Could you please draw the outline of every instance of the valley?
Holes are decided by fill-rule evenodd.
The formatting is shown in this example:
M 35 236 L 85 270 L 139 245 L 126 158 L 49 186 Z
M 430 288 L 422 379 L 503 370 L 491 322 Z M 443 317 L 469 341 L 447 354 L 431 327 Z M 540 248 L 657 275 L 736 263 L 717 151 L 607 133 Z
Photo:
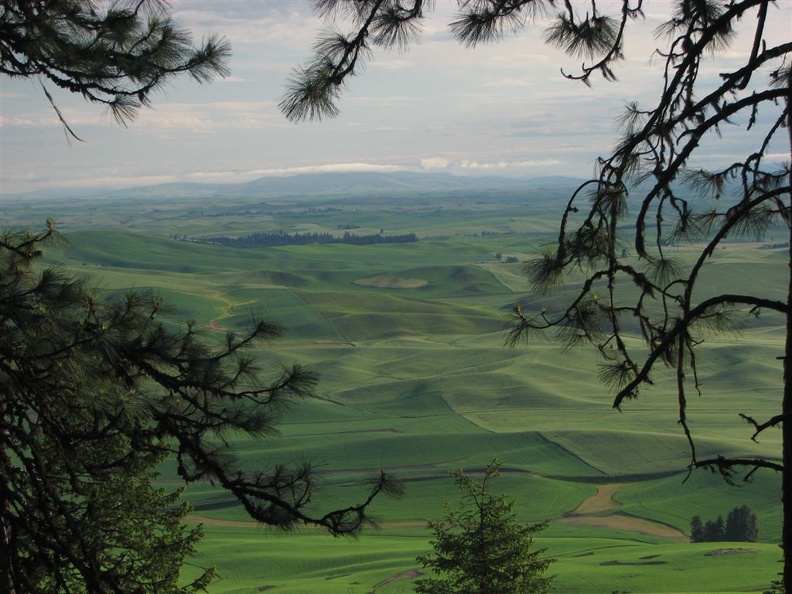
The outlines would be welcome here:
M 230 497 L 208 483 L 189 484 L 184 495 L 194 508 L 189 522 L 202 523 L 206 534 L 194 567 L 217 566 L 217 578 L 209 593 L 391 594 L 411 591 L 410 583 L 419 570 L 414 557 L 430 549 L 426 519 L 441 517 L 446 501 L 457 497 L 447 472 L 460 467 L 475 474 L 497 456 L 505 465 L 497 488 L 516 497 L 522 519 L 550 523 L 536 540 L 556 561 L 556 592 L 762 592 L 780 570 L 780 478 L 768 471 L 755 473 L 752 481 L 728 485 L 719 476 L 700 470 L 688 475 L 689 445 L 679 424 L 673 383 L 658 375 L 654 387 L 618 411 L 598 377 L 599 354 L 583 347 L 564 352 L 551 334 L 507 349 L 503 344 L 514 302 L 536 311 L 572 294 L 575 279 L 551 297 L 529 293 L 521 262 L 538 255 L 553 234 L 572 185 L 565 179 L 469 186 L 435 179 L 426 187 L 406 179 L 372 177 L 341 184 L 324 180 L 315 187 L 259 184 L 248 187 L 158 187 L 82 198 L 20 197 L 4 201 L 2 226 L 40 228 L 50 216 L 67 241 L 47 251 L 48 263 L 89 280 L 109 296 L 130 290 L 154 292 L 169 304 L 168 323 L 195 322 L 209 341 L 242 329 L 256 314 L 284 326 L 284 338 L 255 349 L 255 360 L 266 371 L 298 361 L 321 376 L 316 394 L 284 410 L 277 438 L 233 440 L 245 467 L 252 469 L 307 459 L 317 465 L 325 484 L 315 503 L 317 511 L 358 501 L 367 478 L 383 469 L 399 478 L 407 491 L 401 500 L 377 500 L 372 511 L 380 523 L 356 539 L 333 538 L 312 529 L 281 535 L 252 523 Z M 701 352 L 702 395 L 691 397 L 688 413 L 699 456 L 738 454 L 780 457 L 780 432 L 769 432 L 753 443 L 751 428 L 738 414 L 767 419 L 779 410 L 784 321 L 769 315 L 746 319 L 737 330 L 707 336 Z M 747 282 L 771 298 L 783 298 L 788 253 L 772 233 L 761 241 L 730 244 L 707 263 L 708 286 L 714 293 Z M 759 543 L 688 543 L 690 517 L 723 514 L 745 503 L 759 516 Z M 324 233 L 338 236 L 351 228 L 358 235 L 415 235 L 416 241 L 359 245 L 332 243 L 243 248 L 211 243 L 211 237 L 243 237 L 257 233 Z M 695 246 L 672 246 L 678 259 L 689 262 Z M 162 467 L 162 485 L 169 485 L 176 469 L 171 461 Z

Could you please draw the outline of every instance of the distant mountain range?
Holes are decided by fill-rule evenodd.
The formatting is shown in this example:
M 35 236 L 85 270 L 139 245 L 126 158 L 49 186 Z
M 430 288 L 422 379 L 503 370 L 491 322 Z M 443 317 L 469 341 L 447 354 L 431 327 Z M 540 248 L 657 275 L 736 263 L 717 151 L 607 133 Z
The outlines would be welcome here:
M 233 190 L 246 194 L 259 194 L 274 193 L 279 194 L 298 193 L 324 194 L 402 191 L 430 191 L 464 189 L 520 189 L 539 185 L 548 186 L 568 186 L 576 185 L 578 180 L 563 177 L 523 178 L 515 178 L 491 176 L 460 176 L 443 173 L 427 173 L 395 172 L 391 173 L 359 172 L 357 173 L 322 173 L 285 177 L 264 177 L 250 182 L 234 185 Z
M 320 173 L 265 177 L 242 183 L 199 183 L 181 182 L 117 189 L 66 190 L 62 191 L 53 190 L 8 196 L 10 198 L 51 198 L 59 196 L 67 197 L 104 198 L 121 197 L 139 199 L 186 196 L 201 197 L 228 195 L 256 197 L 287 196 L 319 196 L 375 194 L 383 195 L 399 192 L 428 192 L 466 190 L 525 190 L 574 188 L 583 180 L 569 177 L 556 176 L 529 178 L 518 178 L 495 176 L 461 176 L 443 173 L 389 172 L 346 172 L 341 173 Z

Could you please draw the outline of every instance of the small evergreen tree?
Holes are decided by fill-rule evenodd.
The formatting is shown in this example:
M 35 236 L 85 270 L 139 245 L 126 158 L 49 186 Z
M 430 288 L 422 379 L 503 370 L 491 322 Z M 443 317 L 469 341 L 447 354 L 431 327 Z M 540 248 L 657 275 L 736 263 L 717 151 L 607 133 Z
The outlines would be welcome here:
M 491 481 L 500 474 L 501 463 L 495 460 L 487 466 L 482 482 L 478 482 L 467 476 L 461 470 L 450 473 L 462 495 L 461 505 L 456 509 L 447 504 L 445 518 L 441 520 L 429 520 L 429 527 L 434 531 L 433 552 L 416 558 L 424 568 L 430 568 L 436 576 L 416 580 L 416 592 L 420 594 L 449 594 L 463 592 L 467 594 L 538 594 L 549 592 L 553 577 L 543 576 L 553 559 L 539 557 L 546 549 L 533 550 L 533 535 L 547 527 L 544 523 L 526 524 L 519 521 L 514 510 L 515 500 L 491 491 Z
M 724 540 L 724 523 L 721 515 L 719 515 L 715 521 L 709 520 L 704 524 L 703 535 L 704 535 L 703 542 L 719 542 Z
M 724 540 L 730 541 L 749 542 L 754 542 L 758 541 L 758 522 L 756 516 L 746 504 L 741 506 L 733 508 L 728 514 L 725 527 Z
M 704 532 L 702 522 L 700 516 L 697 515 L 692 517 L 691 522 L 691 533 L 690 540 L 695 543 L 704 541 Z

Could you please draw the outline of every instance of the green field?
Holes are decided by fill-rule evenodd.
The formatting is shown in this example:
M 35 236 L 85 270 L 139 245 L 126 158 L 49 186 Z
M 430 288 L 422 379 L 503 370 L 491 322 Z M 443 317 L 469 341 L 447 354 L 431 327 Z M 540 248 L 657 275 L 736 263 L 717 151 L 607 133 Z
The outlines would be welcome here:
M 296 404 L 284 414 L 277 438 L 235 440 L 243 465 L 252 468 L 307 458 L 319 464 L 325 484 L 315 511 L 355 501 L 366 491 L 361 482 L 382 468 L 402 479 L 407 493 L 401 501 L 377 500 L 372 511 L 381 524 L 355 539 L 334 538 L 311 529 L 283 536 L 250 523 L 231 499 L 208 484 L 191 484 L 185 493 L 206 533 L 195 567 L 217 566 L 217 578 L 210 593 L 407 593 L 418 569 L 414 556 L 430 549 L 426 519 L 442 515 L 444 503 L 456 495 L 447 472 L 460 467 L 475 474 L 497 455 L 506 466 L 498 487 L 515 496 L 523 519 L 550 523 L 537 542 L 556 558 L 557 592 L 761 592 L 780 569 L 780 478 L 760 472 L 752 482 L 731 486 L 703 470 L 688 476 L 689 446 L 676 420 L 677 406 L 673 385 L 656 378 L 656 386 L 618 412 L 597 377 L 597 355 L 585 349 L 563 352 L 551 339 L 504 349 L 504 328 L 514 301 L 538 308 L 549 298 L 528 294 L 519 264 L 504 263 L 508 255 L 522 260 L 537 253 L 552 233 L 560 208 L 550 197 L 437 195 L 379 200 L 350 197 L 267 198 L 266 204 L 248 197 L 194 198 L 150 201 L 140 197 L 68 201 L 10 201 L 3 206 L 3 227 L 35 226 L 54 215 L 69 242 L 48 252 L 49 261 L 100 286 L 104 291 L 151 290 L 166 298 L 172 323 L 195 320 L 209 339 L 242 328 L 254 311 L 286 326 L 285 338 L 255 352 L 262 364 L 301 362 L 322 376 L 316 397 Z M 780 455 L 780 435 L 770 432 L 755 443 L 739 412 L 764 419 L 778 412 L 784 322 L 768 317 L 746 323 L 740 332 L 708 337 L 700 352 L 703 396 L 690 399 L 689 415 L 700 457 L 719 454 Z M 243 234 L 272 229 L 338 232 L 343 225 L 391 233 L 417 233 L 417 243 L 366 246 L 316 245 L 241 250 L 177 239 Z M 787 251 L 751 243 L 729 245 L 706 266 L 712 293 L 748 282 L 769 297 L 783 297 Z M 759 516 L 761 543 L 687 543 L 690 516 L 713 517 L 745 503 Z M 690 259 L 690 247 L 675 248 L 680 259 Z M 165 464 L 164 479 L 174 471 Z

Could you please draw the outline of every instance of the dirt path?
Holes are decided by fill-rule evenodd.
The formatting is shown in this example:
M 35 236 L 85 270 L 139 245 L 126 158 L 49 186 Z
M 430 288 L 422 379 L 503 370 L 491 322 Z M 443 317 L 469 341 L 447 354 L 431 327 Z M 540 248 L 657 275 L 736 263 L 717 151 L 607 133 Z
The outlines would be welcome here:
M 203 524 L 207 526 L 231 527 L 238 528 L 258 528 L 265 529 L 267 528 L 253 520 L 231 520 L 223 519 L 191 513 L 184 517 L 183 522 L 190 524 Z
M 631 485 L 627 483 L 596 485 L 597 492 L 579 505 L 574 511 L 570 512 L 563 518 L 553 521 L 560 524 L 585 525 L 604 528 L 637 532 L 641 534 L 663 538 L 678 542 L 688 542 L 688 537 L 673 526 L 628 514 L 619 510 L 619 504 L 613 500 L 613 496 L 620 490 Z
M 674 527 L 639 517 L 629 515 L 619 510 L 619 504 L 614 501 L 613 497 L 617 492 L 634 483 L 618 483 L 597 485 L 595 494 L 585 500 L 572 512 L 568 512 L 564 518 L 552 521 L 553 523 L 571 525 L 585 525 L 595 527 L 635 532 L 646 535 L 658 537 L 678 542 L 688 542 L 688 537 Z M 398 581 L 417 578 L 421 574 L 414 570 L 399 573 L 377 584 L 372 591 L 376 592 L 377 588 Z
M 613 496 L 622 488 L 630 486 L 635 483 L 626 483 L 624 484 L 606 484 L 596 486 L 596 493 L 585 500 L 569 515 L 589 515 L 614 510 L 618 508 L 618 504 L 613 500 Z
M 216 293 L 211 296 L 224 303 L 221 315 L 215 318 L 203 326 L 205 328 L 216 331 L 228 331 L 227 327 L 221 325 L 220 321 L 233 315 L 238 307 L 253 303 L 255 302 L 251 301 L 236 303 L 231 300 L 231 299 L 220 293 Z
M 567 525 L 584 525 L 609 529 L 631 531 L 646 535 L 658 537 L 677 542 L 685 542 L 689 540 L 685 534 L 672 526 L 622 512 L 613 497 L 617 492 L 634 483 L 610 483 L 596 486 L 597 492 L 585 500 L 574 510 L 552 522 Z M 203 523 L 209 526 L 230 526 L 244 528 L 260 527 L 255 521 L 245 521 L 223 520 L 191 513 L 185 520 L 191 523 Z M 424 521 L 384 522 L 383 527 L 394 529 L 426 526 Z M 421 468 L 424 466 L 415 466 L 414 468 Z M 434 465 L 424 465 L 428 468 Z
M 382 581 L 373 586 L 372 593 L 376 593 L 377 589 L 401 581 L 415 579 L 423 574 L 417 570 L 406 570 Z

